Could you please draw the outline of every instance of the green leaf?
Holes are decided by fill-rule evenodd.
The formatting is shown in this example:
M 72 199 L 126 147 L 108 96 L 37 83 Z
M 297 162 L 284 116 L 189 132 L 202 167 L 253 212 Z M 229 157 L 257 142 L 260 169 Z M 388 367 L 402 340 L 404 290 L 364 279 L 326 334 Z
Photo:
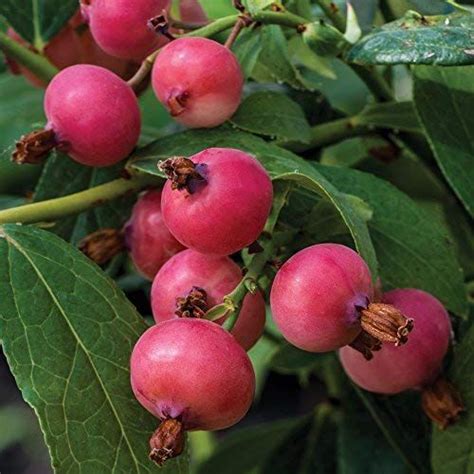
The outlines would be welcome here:
M 199 466 L 198 474 L 246 474 L 250 473 L 267 474 L 285 474 L 289 472 L 297 474 L 329 474 L 334 472 L 335 453 L 331 453 L 335 447 L 334 425 L 331 418 L 331 407 L 321 404 L 315 409 L 315 414 L 291 419 L 267 423 L 236 431 L 226 436 L 209 459 Z M 236 453 L 245 453 L 241 456 L 236 456 Z
M 355 124 L 371 126 L 382 128 L 389 128 L 397 130 L 418 133 L 423 133 L 422 128 L 417 116 L 413 102 L 391 102 L 376 104 L 370 104 L 359 114 L 355 118 Z
M 17 207 L 21 205 L 26 204 L 26 199 L 19 196 L 9 195 L 0 195 L 0 208 L 1 210 L 6 209 Z
M 412 472 L 430 474 L 430 468 L 428 464 L 430 444 L 430 423 L 422 411 L 419 392 L 406 392 L 397 396 L 384 397 L 373 394 L 354 387 L 361 400 L 388 442 L 399 455 Z
M 275 3 L 275 0 L 244 0 L 244 3 L 250 13 L 253 14 L 265 9 Z
M 2 0 L 0 3 L 0 15 L 3 15 L 15 30 L 25 39 L 41 50 L 47 42 L 59 32 L 65 24 L 73 15 L 77 9 L 78 5 L 76 0 Z
M 249 78 L 252 74 L 262 49 L 262 45 L 260 35 L 258 32 L 251 30 L 249 31 L 245 31 L 241 33 L 235 42 L 232 48 L 240 64 L 245 77 Z
M 293 432 L 307 426 L 308 422 L 308 417 L 303 417 L 273 422 L 238 430 L 228 435 L 219 444 L 213 455 L 205 462 L 199 466 L 198 474 L 247 474 L 255 468 L 262 468 L 267 460 L 271 458 L 278 448 L 283 445 Z M 236 455 L 236 453 L 243 453 L 243 455 Z
M 289 53 L 287 41 L 281 27 L 274 25 L 262 26 L 261 35 L 262 50 L 257 65 L 259 67 L 254 70 L 254 76 L 260 68 L 260 72 L 254 77 L 261 82 L 268 82 L 269 79 L 279 83 L 285 83 L 296 89 L 304 89 L 298 77 L 298 73 L 292 64 Z
M 474 64 L 474 50 L 472 49 L 474 36 L 474 15 L 458 14 L 450 16 L 440 16 L 426 17 L 414 12 L 408 12 L 404 18 L 388 24 L 361 39 L 346 54 L 346 60 L 361 65 L 392 64 L 420 64 L 449 66 Z
M 278 348 L 277 344 L 263 335 L 257 343 L 248 353 L 249 356 L 252 362 L 256 378 L 256 397 L 259 398 L 262 392 L 268 374 L 270 362 L 274 353 Z
M 41 166 L 20 166 L 10 162 L 10 156 L 14 148 L 15 142 L 24 134 L 30 131 L 35 123 L 44 123 L 44 116 L 42 104 L 44 92 L 31 86 L 23 77 L 18 77 L 3 73 L 0 77 L 0 120 L 0 192 L 9 192 L 16 193 L 21 192 L 24 186 L 35 180 L 41 171 Z
M 130 387 L 129 360 L 133 345 L 146 328 L 144 321 L 112 280 L 78 251 L 51 233 L 36 228 L 17 225 L 1 226 L 0 260 L 0 338 L 11 369 L 24 398 L 35 410 L 39 418 L 56 472 L 134 472 L 139 473 L 156 472 L 156 467 L 147 459 L 148 439 L 158 422 L 135 401 Z M 183 458 L 169 464 L 165 472 L 186 473 L 187 459 Z
M 467 409 L 458 422 L 444 431 L 433 427 L 432 452 L 432 462 L 434 474 L 469 473 L 474 471 L 474 414 L 472 410 L 474 403 L 474 382 L 473 378 L 474 370 L 474 325 L 471 318 L 470 327 L 459 344 L 454 345 L 454 353 L 448 374 L 449 378 L 460 392 Z
M 295 347 L 287 343 L 281 345 L 273 355 L 270 362 L 270 367 L 277 372 L 285 374 L 298 374 L 304 383 L 312 372 L 322 370 L 328 359 L 333 355 L 328 353 L 326 354 L 306 352 Z
M 450 310 L 459 315 L 466 315 L 467 305 L 462 271 L 458 263 L 453 243 L 443 227 L 428 214 L 419 207 L 407 196 L 388 183 L 369 174 L 349 169 L 315 165 L 316 169 L 343 192 L 357 196 L 369 204 L 373 212 L 372 218 L 368 223 L 370 233 L 376 252 L 380 267 L 380 275 L 384 288 L 410 287 L 421 288 L 437 296 Z
M 266 462 L 261 474 L 286 474 L 290 473 L 303 474 L 333 474 L 336 470 L 337 457 L 336 446 L 336 425 L 333 418 L 332 406 L 323 403 L 316 406 L 314 413 L 307 426 L 303 426 L 298 430 L 294 430 L 290 437 L 282 444 Z
M 189 156 L 210 147 L 232 147 L 251 153 L 264 165 L 273 179 L 292 180 L 329 200 L 337 209 L 343 218 L 354 240 L 357 249 L 366 261 L 373 272 L 374 278 L 377 273 L 377 263 L 365 220 L 366 215 L 361 215 L 359 206 L 346 194 L 340 192 L 336 183 L 332 184 L 307 162 L 296 155 L 279 147 L 269 143 L 253 135 L 223 127 L 219 129 L 188 131 L 163 138 L 138 151 L 132 158 L 130 166 L 141 171 L 162 176 L 158 169 L 158 161 L 173 156 L 182 155 Z
M 457 68 L 443 69 L 428 67 L 416 67 L 415 72 L 415 104 L 421 122 L 424 128 L 438 164 L 445 177 L 470 214 L 474 217 L 474 142 L 472 136 L 474 121 L 472 110 L 474 106 L 474 68 Z
M 62 154 L 55 154 L 48 159 L 36 189 L 35 198 L 36 202 L 76 193 L 98 185 L 103 184 L 119 177 L 123 167 L 122 163 L 106 168 L 94 168 L 81 165 Z M 57 222 L 50 230 L 66 240 L 76 243 L 87 235 L 101 228 L 120 228 L 130 214 L 131 208 L 134 201 L 134 196 L 126 196 L 81 214 L 65 218 Z
M 232 123 L 243 130 L 262 135 L 269 136 L 275 139 L 309 143 L 311 136 L 311 129 L 306 119 L 303 111 L 301 107 L 287 96 L 281 93 L 269 91 L 261 91 L 248 96 L 242 103 L 236 113 L 231 120 Z

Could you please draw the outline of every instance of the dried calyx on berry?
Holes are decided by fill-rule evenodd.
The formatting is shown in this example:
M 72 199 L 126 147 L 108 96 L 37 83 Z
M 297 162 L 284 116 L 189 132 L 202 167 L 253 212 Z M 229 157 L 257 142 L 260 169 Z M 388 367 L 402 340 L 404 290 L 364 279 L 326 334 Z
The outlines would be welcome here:
M 461 397 L 454 385 L 440 375 L 433 383 L 422 390 L 422 408 L 426 415 L 442 430 L 455 423 L 459 418 L 461 413 L 465 411 L 465 407 Z
M 42 129 L 43 130 L 37 130 L 22 136 L 15 146 L 15 150 L 12 155 L 12 160 L 18 164 L 41 164 L 49 154 L 58 144 L 54 131 Z
M 111 228 L 104 228 L 106 229 L 101 229 L 87 236 L 79 242 L 79 248 L 86 256 L 99 265 L 103 265 L 120 253 L 125 250 L 125 241 L 123 231 Z
M 208 304 L 207 294 L 204 289 L 194 286 L 188 294 L 184 297 L 176 297 L 176 309 L 175 314 L 179 317 L 186 317 L 203 318 L 208 310 L 209 309 Z
M 150 451 L 149 458 L 160 466 L 161 466 L 168 460 L 178 456 L 183 452 L 185 443 L 185 431 L 181 422 L 176 419 L 166 419 L 161 424 L 157 430 L 155 431 L 150 439 Z
M 372 352 L 381 350 L 381 343 L 390 343 L 396 346 L 401 346 L 407 342 L 409 333 L 413 330 L 414 322 L 412 318 L 408 318 L 399 310 L 392 305 L 383 303 L 371 303 L 364 307 L 357 307 L 360 314 L 360 322 L 362 331 L 350 346 L 362 353 L 367 360 L 371 360 L 373 356 Z
M 205 177 L 201 174 L 193 161 L 184 157 L 173 157 L 159 164 L 159 169 L 164 172 L 166 176 L 170 181 L 172 190 L 182 190 L 184 189 L 191 194 L 194 192 L 196 183 L 205 181 Z

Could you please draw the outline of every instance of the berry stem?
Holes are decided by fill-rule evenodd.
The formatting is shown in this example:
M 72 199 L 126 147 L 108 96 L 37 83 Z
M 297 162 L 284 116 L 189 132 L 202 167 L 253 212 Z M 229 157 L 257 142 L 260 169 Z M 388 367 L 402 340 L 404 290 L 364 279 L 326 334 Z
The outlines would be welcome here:
M 68 216 L 81 213 L 91 208 L 102 205 L 107 202 L 115 199 L 129 193 L 135 193 L 151 185 L 161 183 L 160 179 L 151 175 L 145 174 L 138 174 L 128 179 L 118 179 L 102 185 L 77 193 L 68 196 L 25 205 L 18 207 L 0 211 L 0 224 L 11 223 L 23 223 L 25 224 L 52 221 Z
M 34 52 L 10 38 L 6 33 L 0 31 L 0 49 L 4 51 L 5 54 L 24 66 L 43 81 L 48 82 L 53 78 L 58 71 L 56 67 L 51 64 L 45 57 L 40 54 Z
M 179 38 L 186 37 L 201 37 L 208 38 L 234 27 L 241 18 L 241 14 L 236 14 L 221 18 L 185 34 L 175 37 Z M 300 17 L 289 12 L 265 12 L 257 12 L 251 19 L 254 21 L 266 24 L 277 24 L 290 27 L 297 28 L 307 22 L 304 18 Z M 136 91 L 138 86 L 144 81 L 149 74 L 158 55 L 159 49 L 146 58 L 137 72 L 127 83 Z
M 236 22 L 229 35 L 224 45 L 227 48 L 231 50 L 232 46 L 242 30 L 244 28 L 253 23 L 250 17 L 245 15 L 241 15 Z
M 224 325 L 230 332 L 237 321 L 242 303 L 245 297 L 250 290 L 254 292 L 259 291 L 257 282 L 269 260 L 271 260 L 274 250 L 274 245 L 272 237 L 280 213 L 287 201 L 287 197 L 291 190 L 291 184 L 285 182 L 281 186 L 277 186 L 274 198 L 272 210 L 264 229 L 260 242 L 263 250 L 253 256 L 252 260 L 248 266 L 248 270 L 236 288 L 230 293 L 224 297 L 224 304 L 228 309 L 228 317 Z
M 318 4 L 325 14 L 331 21 L 336 28 L 342 32 L 344 32 L 346 27 L 346 21 L 344 17 L 341 13 L 339 8 L 334 1 L 330 0 L 316 0 L 317 5 Z

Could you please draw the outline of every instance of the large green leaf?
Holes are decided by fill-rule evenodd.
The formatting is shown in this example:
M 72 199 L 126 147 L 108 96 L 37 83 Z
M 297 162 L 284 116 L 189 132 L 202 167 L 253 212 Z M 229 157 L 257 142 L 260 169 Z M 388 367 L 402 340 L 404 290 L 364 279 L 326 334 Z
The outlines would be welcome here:
M 85 190 L 91 187 L 100 185 L 120 177 L 123 164 L 119 163 L 118 165 L 106 168 L 94 168 L 81 165 L 64 155 L 56 154 L 49 158 L 37 186 L 35 194 L 35 201 L 41 201 L 67 195 Z M 65 218 L 57 222 L 50 230 L 67 240 L 76 243 L 82 238 L 100 228 L 120 228 L 129 215 L 134 200 L 134 196 L 126 196 L 81 214 Z
M 377 270 L 377 264 L 370 237 L 367 230 L 366 219 L 368 218 L 367 207 L 362 200 L 339 191 L 336 183 L 332 184 L 307 162 L 290 152 L 271 144 L 253 135 L 223 127 L 219 129 L 187 131 L 158 140 L 137 152 L 132 158 L 130 166 L 141 171 L 161 176 L 157 166 L 159 161 L 168 157 L 182 155 L 189 156 L 210 147 L 232 147 L 246 151 L 256 156 L 266 168 L 273 179 L 280 179 L 291 180 L 321 195 L 334 205 L 340 213 L 350 231 L 358 250 L 369 265 L 375 277 Z
M 443 227 L 406 195 L 388 183 L 369 174 L 349 169 L 315 165 L 316 169 L 343 192 L 354 194 L 368 203 L 373 211 L 372 219 L 368 223 L 372 240 L 375 247 L 380 268 L 380 275 L 384 288 L 409 287 L 421 288 L 435 295 L 452 311 L 460 315 L 466 315 L 467 305 L 462 271 L 457 260 L 454 244 Z
M 32 227 L 16 225 L 1 226 L 0 257 L 0 338 L 11 369 L 26 401 L 34 408 L 39 418 L 56 472 L 147 473 L 156 471 L 156 466 L 147 459 L 148 438 L 158 422 L 134 400 L 129 381 L 129 359 L 133 345 L 147 326 L 128 300 L 110 279 L 78 251 L 51 233 Z M 170 463 L 167 472 L 186 473 L 188 461 L 184 458 Z
M 248 428 L 240 429 L 228 435 L 218 446 L 214 454 L 199 467 L 198 474 L 249 474 L 254 468 L 259 473 L 266 462 L 275 452 L 291 435 L 294 431 L 306 427 L 308 423 L 308 417 L 284 420 L 255 426 Z M 242 453 L 242 455 L 236 455 L 236 453 Z
M 293 141 L 307 143 L 310 141 L 311 130 L 301 107 L 295 102 L 284 94 L 271 91 L 260 91 L 249 96 L 243 101 L 235 115 L 232 117 L 231 122 L 241 129 L 250 132 L 271 137 L 285 141 Z
M 25 39 L 35 45 L 38 49 L 42 49 L 45 43 L 61 30 L 64 25 L 78 8 L 78 4 L 77 0 L 2 0 L 0 3 L 0 14 L 4 16 L 14 29 Z
M 435 474 L 470 473 L 474 471 L 474 414 L 472 410 L 474 403 L 474 350 L 474 326 L 471 322 L 470 327 L 459 344 L 454 346 L 454 355 L 448 375 L 451 380 L 460 391 L 467 410 L 456 424 L 443 431 L 433 427 L 432 465 Z
M 333 474 L 335 466 L 335 433 L 334 424 L 331 418 L 331 408 L 326 405 L 318 405 L 313 415 L 267 423 L 236 431 L 227 436 L 219 445 L 213 455 L 199 467 L 198 474 L 286 474 L 290 472 L 297 474 Z M 244 453 L 241 457 L 235 455 L 239 452 Z
M 422 124 L 429 140 L 439 166 L 447 180 L 470 214 L 474 217 L 474 142 L 473 138 L 474 118 L 472 111 L 474 104 L 474 68 L 458 68 L 442 69 L 430 67 L 416 67 L 415 72 L 415 104 Z
M 292 64 L 288 48 L 288 43 L 281 27 L 274 25 L 262 26 L 261 35 L 261 42 L 262 50 L 260 53 L 258 62 L 254 70 L 253 77 L 260 82 L 272 82 L 285 83 L 297 89 L 303 89 L 302 83 L 300 82 L 298 72 Z
M 406 459 L 389 444 L 383 434 L 353 390 L 345 384 L 344 389 L 344 397 L 338 433 L 338 449 L 339 474 L 407 474 L 414 471 L 407 464 Z
M 361 39 L 346 53 L 346 59 L 351 62 L 363 65 L 386 64 L 424 64 L 450 66 L 474 64 L 474 52 L 472 48 L 474 37 L 474 15 L 457 14 L 449 17 L 440 16 L 426 17 L 414 12 L 408 12 L 404 18 L 388 24 Z
M 383 397 L 355 388 L 357 393 L 383 435 L 391 446 L 413 473 L 431 473 L 428 461 L 430 444 L 430 423 L 422 411 L 419 393 L 415 392 L 406 392 L 397 396 Z

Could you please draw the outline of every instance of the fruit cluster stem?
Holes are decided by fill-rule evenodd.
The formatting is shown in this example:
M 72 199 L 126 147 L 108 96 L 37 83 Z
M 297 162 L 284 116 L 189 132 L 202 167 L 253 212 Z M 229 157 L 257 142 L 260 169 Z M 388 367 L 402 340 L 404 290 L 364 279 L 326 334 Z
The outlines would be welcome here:
M 77 193 L 67 196 L 25 205 L 0 211 L 0 224 L 11 223 L 21 223 L 25 224 L 54 221 L 61 218 L 83 212 L 91 208 L 96 207 L 129 193 L 135 193 L 153 184 L 158 184 L 162 181 L 154 176 L 146 174 L 138 174 L 128 179 L 121 178 L 99 186 Z
M 288 195 L 291 189 L 291 184 L 284 182 L 275 186 L 276 190 L 271 213 L 267 221 L 261 238 L 259 242 L 262 248 L 261 252 L 255 254 L 248 266 L 246 273 L 236 288 L 230 293 L 224 297 L 224 305 L 228 308 L 230 313 L 224 327 L 231 331 L 237 321 L 242 303 L 248 292 L 254 293 L 259 291 L 258 280 L 262 274 L 265 267 L 271 259 L 274 251 L 273 233 L 280 213 L 287 201 Z
M 39 78 L 48 83 L 58 72 L 57 68 L 50 63 L 45 57 L 38 53 L 32 51 L 11 38 L 5 33 L 0 31 L 0 49 L 7 55 L 24 66 Z

